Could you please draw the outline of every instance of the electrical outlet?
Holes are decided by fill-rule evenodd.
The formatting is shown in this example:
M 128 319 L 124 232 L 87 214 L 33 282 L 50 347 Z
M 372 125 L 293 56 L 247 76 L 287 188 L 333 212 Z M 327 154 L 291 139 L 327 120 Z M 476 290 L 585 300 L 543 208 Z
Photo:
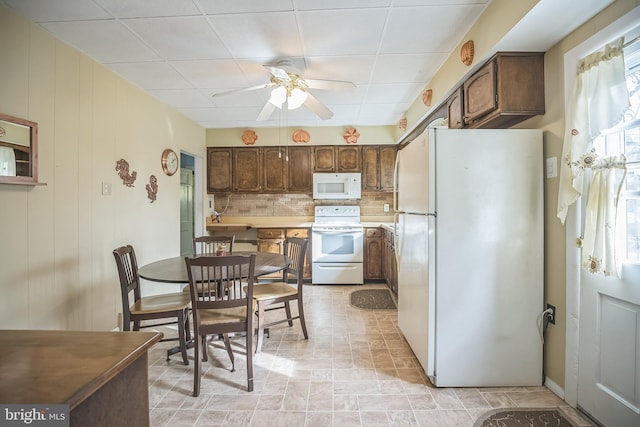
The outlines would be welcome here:
M 547 314 L 549 321 L 550 324 L 555 324 L 556 316 L 556 308 L 554 305 L 548 304 L 547 303 L 546 308 L 547 310 L 551 309 L 551 314 Z
M 384 204 L 383 205 L 383 211 L 385 212 L 389 212 L 389 205 L 390 204 L 386 203 Z

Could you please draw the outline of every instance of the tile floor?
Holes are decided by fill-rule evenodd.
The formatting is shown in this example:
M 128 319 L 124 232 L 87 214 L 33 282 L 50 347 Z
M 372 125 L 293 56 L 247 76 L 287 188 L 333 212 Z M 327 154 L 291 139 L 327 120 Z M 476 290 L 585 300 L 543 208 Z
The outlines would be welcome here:
M 398 426 L 471 427 L 479 416 L 490 409 L 504 407 L 559 407 L 580 426 L 592 426 L 545 387 L 469 388 L 436 388 L 431 385 L 397 327 L 397 312 L 393 310 L 360 310 L 349 305 L 349 293 L 364 286 L 348 286 L 306 285 L 304 290 L 305 308 L 309 339 L 304 341 L 298 321 L 291 329 L 286 323 L 271 329 L 271 337 L 265 340 L 263 351 L 254 358 L 255 391 L 246 393 L 246 367 L 242 337 L 236 341 L 236 372 L 229 372 L 230 362 L 222 346 L 216 340 L 209 345 L 209 362 L 204 362 L 201 394 L 198 398 L 191 397 L 193 381 L 192 363 L 184 367 L 178 354 L 167 363 L 165 349 L 175 343 L 160 343 L 151 350 L 149 356 L 149 392 L 151 426 L 308 426 Z M 383 285 L 365 285 L 365 287 L 379 287 Z

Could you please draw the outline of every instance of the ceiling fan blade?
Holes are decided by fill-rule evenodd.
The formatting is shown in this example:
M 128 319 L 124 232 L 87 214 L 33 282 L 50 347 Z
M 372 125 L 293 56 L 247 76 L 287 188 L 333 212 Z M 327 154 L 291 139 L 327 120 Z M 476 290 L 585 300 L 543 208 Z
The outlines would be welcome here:
M 355 84 L 351 82 L 345 81 L 324 80 L 310 79 L 305 79 L 304 80 L 309 88 L 322 90 L 337 91 L 352 91 L 357 88 Z
M 233 94 L 257 90 L 268 88 L 275 86 L 275 84 L 270 82 L 265 84 L 250 87 L 238 89 L 233 90 L 224 92 L 216 93 L 212 94 L 212 97 L 216 97 L 225 96 Z
M 333 116 L 333 112 L 332 112 L 323 104 L 315 98 L 312 94 L 307 91 L 307 97 L 304 103 L 304 105 L 317 115 L 322 119 L 325 120 L 329 119 Z
M 259 114 L 256 120 L 259 121 L 264 121 L 269 119 L 273 112 L 277 107 L 273 104 L 271 102 L 267 101 L 266 103 Z
M 268 65 L 263 65 L 263 67 L 267 69 L 272 75 L 281 80 L 285 81 L 289 81 L 290 79 L 289 74 L 284 70 L 280 68 L 274 66 Z

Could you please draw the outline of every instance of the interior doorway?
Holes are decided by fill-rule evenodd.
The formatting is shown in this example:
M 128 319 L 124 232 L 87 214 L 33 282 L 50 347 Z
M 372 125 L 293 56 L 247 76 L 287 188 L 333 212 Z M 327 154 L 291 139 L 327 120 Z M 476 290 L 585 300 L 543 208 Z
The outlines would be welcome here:
M 180 256 L 192 255 L 192 240 L 194 236 L 202 234 L 204 225 L 204 218 L 202 202 L 203 198 L 202 173 L 202 158 L 193 155 L 185 152 L 181 152 L 180 187 Z

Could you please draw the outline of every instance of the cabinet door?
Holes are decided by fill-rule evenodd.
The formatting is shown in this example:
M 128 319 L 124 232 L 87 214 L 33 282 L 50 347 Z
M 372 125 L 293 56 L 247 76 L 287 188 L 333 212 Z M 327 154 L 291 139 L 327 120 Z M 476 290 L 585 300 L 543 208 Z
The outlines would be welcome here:
M 261 166 L 259 150 L 250 148 L 234 148 L 234 185 L 235 191 L 242 192 L 260 192 L 260 186 Z
M 289 192 L 312 193 L 312 174 L 313 168 L 311 156 L 311 151 L 310 147 L 288 147 L 288 154 L 289 159 L 288 168 L 288 172 L 287 187 Z
M 395 256 L 394 239 L 393 233 L 385 230 L 384 232 L 383 265 L 383 275 L 387 285 L 393 293 L 397 295 L 398 291 L 397 270 L 397 265 Z
M 274 239 L 272 240 L 258 240 L 257 244 L 259 252 L 265 252 L 281 254 L 283 253 L 284 240 Z
M 360 157 L 360 147 L 354 146 L 339 146 L 337 154 L 338 162 L 338 172 L 361 172 Z
M 314 172 L 336 172 L 335 150 L 335 146 L 318 146 L 313 148 L 314 160 Z
M 379 175 L 380 179 L 379 186 L 380 191 L 390 192 L 393 191 L 395 167 L 395 162 L 397 149 L 396 146 L 379 146 Z
M 233 191 L 232 170 L 232 165 L 233 157 L 231 148 L 215 148 L 207 147 L 207 193 L 226 192 Z
M 311 252 L 312 248 L 309 228 L 296 228 L 294 229 L 286 229 L 285 233 L 286 237 L 296 237 L 306 239 L 310 240 L 309 241 L 305 258 L 304 269 L 304 279 L 310 279 L 312 275 L 312 256 Z
M 383 278 L 382 266 L 383 254 L 383 247 L 382 230 L 378 228 L 365 228 L 364 255 L 364 279 L 378 279 Z
M 266 147 L 262 149 L 262 164 L 263 168 L 262 183 L 261 187 L 263 192 L 278 193 L 284 193 L 286 190 L 286 177 L 287 163 L 285 159 L 285 155 L 279 147 Z
M 461 86 L 450 96 L 447 102 L 448 124 L 449 128 L 454 129 L 459 129 L 464 127 L 463 112 L 463 91 Z
M 464 122 L 468 123 L 496 109 L 497 107 L 496 82 L 495 61 L 490 61 L 466 81 L 463 84 Z
M 544 81 L 544 54 L 508 54 L 496 56 L 497 101 L 500 112 L 528 116 L 544 114 L 545 110 Z
M 378 190 L 380 181 L 379 174 L 379 150 L 377 146 L 362 146 L 362 191 L 374 191 Z

